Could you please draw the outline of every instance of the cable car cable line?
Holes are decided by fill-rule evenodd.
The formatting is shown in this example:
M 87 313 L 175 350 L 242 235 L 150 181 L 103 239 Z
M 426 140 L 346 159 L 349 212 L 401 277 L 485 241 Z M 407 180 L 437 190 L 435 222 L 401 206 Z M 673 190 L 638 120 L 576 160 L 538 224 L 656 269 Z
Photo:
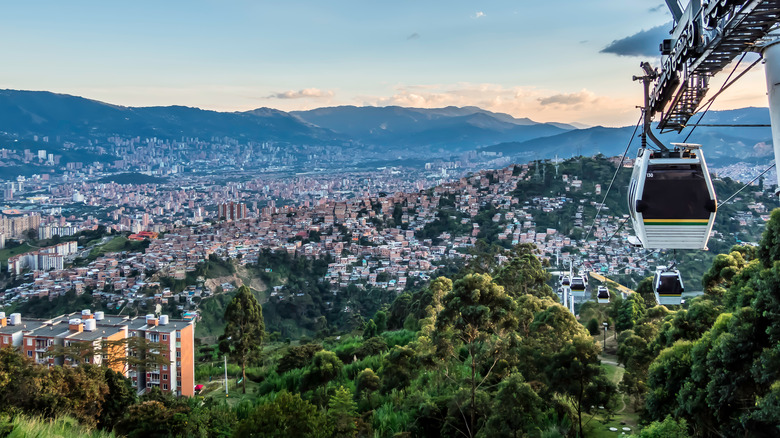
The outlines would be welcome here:
M 775 167 L 775 164 L 770 165 L 770 166 L 749 182 L 744 185 L 738 190 L 733 194 L 727 198 L 724 202 L 720 203 L 721 207 L 725 205 L 731 201 L 735 196 L 754 182 L 769 171 L 770 170 Z
M 586 242 L 595 225 L 596 220 L 599 218 L 600 212 L 603 206 L 617 176 L 619 172 L 622 167 L 623 163 L 632 143 L 638 129 L 642 120 L 642 115 L 637 122 L 624 152 L 621 158 L 621 160 L 614 173 L 611 181 L 601 203 L 598 208 L 595 216 L 591 226 L 588 231 L 584 239 Z
M 741 78 L 763 59 L 761 56 L 737 76 L 733 80 L 729 81 L 731 77 L 735 72 L 747 54 L 747 52 L 744 52 L 728 76 L 719 90 L 699 108 L 707 106 L 706 107 L 700 116 L 696 124 L 694 124 L 691 130 L 687 135 L 683 143 L 687 142 L 687 141 L 704 116 L 713 104 L 716 98 L 737 81 Z

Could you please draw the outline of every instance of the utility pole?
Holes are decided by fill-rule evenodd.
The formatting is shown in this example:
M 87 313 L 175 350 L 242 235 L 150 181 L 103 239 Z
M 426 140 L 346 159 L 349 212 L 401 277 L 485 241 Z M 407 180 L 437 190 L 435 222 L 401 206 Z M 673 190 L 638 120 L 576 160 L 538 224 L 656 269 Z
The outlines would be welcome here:
M 606 339 L 608 327 L 609 324 L 607 322 L 603 322 L 604 330 L 604 334 L 603 349 L 607 348 L 606 347 Z
M 228 385 L 227 368 L 226 355 L 222 357 L 224 357 L 224 372 L 225 392 L 227 398 L 228 396 Z

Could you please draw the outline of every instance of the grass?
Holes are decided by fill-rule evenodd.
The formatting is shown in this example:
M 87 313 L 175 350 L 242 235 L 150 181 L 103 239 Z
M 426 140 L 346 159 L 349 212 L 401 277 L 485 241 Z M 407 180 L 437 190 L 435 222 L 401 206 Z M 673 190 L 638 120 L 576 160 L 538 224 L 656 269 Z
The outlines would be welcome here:
M 639 415 L 634 410 L 631 404 L 623 394 L 619 394 L 619 400 L 616 412 L 612 417 L 607 418 L 604 411 L 599 409 L 592 415 L 583 414 L 584 433 L 586 437 L 605 438 L 623 437 L 630 434 L 634 434 L 638 432 Z M 606 375 L 611 381 L 617 385 L 621 380 L 625 371 L 624 368 L 603 362 L 601 366 L 604 370 Z M 623 435 L 622 427 L 628 427 L 632 430 Z M 603 359 L 612 360 L 616 360 L 615 356 L 607 356 Z M 609 431 L 610 426 L 618 429 L 616 431 Z
M 7 265 L 7 260 L 11 257 L 31 251 L 34 248 L 30 247 L 26 242 L 21 245 L 13 248 L 7 248 L 0 250 L 0 265 Z
M 246 383 L 247 393 L 243 395 L 243 382 L 236 385 L 237 379 L 228 377 L 228 388 L 229 394 L 226 398 L 224 387 L 222 376 L 220 378 L 204 384 L 204 387 L 199 396 L 203 399 L 209 398 L 218 399 L 226 399 L 228 404 L 233 408 L 245 400 L 254 402 L 257 397 L 257 389 L 261 385 L 248 379 Z
M 18 415 L 11 419 L 0 417 L 0 435 L 10 438 L 42 438 L 46 437 L 79 438 L 83 437 L 90 438 L 115 438 L 116 434 L 103 431 L 89 429 L 79 424 L 77 420 L 65 416 L 52 419 L 44 419 Z
M 90 251 L 89 256 L 90 259 L 95 259 L 100 256 L 108 253 L 121 251 L 125 249 L 125 242 L 128 242 L 128 239 L 124 236 L 117 236 L 112 239 L 104 244 L 96 246 Z
M 624 368 L 616 366 L 610 364 L 606 364 L 602 363 L 601 367 L 603 368 L 605 372 L 607 377 L 616 385 L 618 385 L 622 379 L 625 372 Z

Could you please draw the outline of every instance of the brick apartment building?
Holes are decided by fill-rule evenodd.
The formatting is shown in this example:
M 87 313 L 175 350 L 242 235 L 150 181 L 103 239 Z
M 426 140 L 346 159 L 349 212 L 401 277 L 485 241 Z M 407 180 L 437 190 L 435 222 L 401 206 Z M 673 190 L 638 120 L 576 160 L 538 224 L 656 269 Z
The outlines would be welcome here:
M 0 348 L 11 347 L 18 348 L 24 355 L 37 363 L 50 366 L 65 365 L 76 366 L 81 362 L 108 366 L 130 378 L 139 393 L 158 387 L 162 391 L 184 396 L 194 396 L 194 321 L 172 320 L 166 315 L 147 315 L 143 317 L 107 316 L 100 312 L 85 310 L 80 313 L 74 313 L 49 319 L 36 319 L 24 318 L 17 312 L 6 317 L 5 312 L 0 312 Z M 140 365 L 124 359 L 130 356 L 136 357 L 139 353 L 131 341 L 135 338 L 162 344 L 160 352 L 162 363 L 155 365 Z M 52 355 L 51 351 L 58 348 L 76 350 L 83 347 L 84 353 L 74 359 L 66 355 Z

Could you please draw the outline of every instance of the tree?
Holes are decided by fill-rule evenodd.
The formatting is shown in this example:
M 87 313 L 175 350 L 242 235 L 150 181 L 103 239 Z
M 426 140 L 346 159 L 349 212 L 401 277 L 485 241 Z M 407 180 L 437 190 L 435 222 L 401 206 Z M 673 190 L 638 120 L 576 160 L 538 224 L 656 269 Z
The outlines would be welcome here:
M 376 336 L 377 334 L 377 326 L 373 319 L 371 319 L 366 325 L 365 327 L 362 335 L 365 340 Z
M 609 403 L 615 393 L 616 387 L 606 377 L 598 359 L 599 347 L 589 336 L 577 336 L 559 352 L 555 354 L 546 369 L 549 387 L 568 398 L 576 410 L 579 427 L 579 436 L 583 437 L 582 411 L 588 412 L 591 406 L 605 405 Z
M 387 323 L 388 319 L 386 311 L 380 310 L 375 313 L 375 315 L 373 319 L 376 325 L 377 329 L 377 333 L 380 334 L 387 330 Z
M 313 358 L 312 364 L 306 373 L 303 378 L 303 389 L 307 390 L 319 385 L 326 383 L 334 379 L 340 375 L 343 367 L 343 363 L 334 352 L 323 350 L 316 353 Z
M 516 314 L 517 304 L 504 290 L 502 286 L 495 284 L 488 274 L 469 274 L 454 283 L 452 290 L 442 298 L 442 309 L 437 318 L 436 324 L 439 354 L 446 357 L 454 357 L 455 348 L 460 342 L 466 346 L 469 356 L 470 375 L 468 379 L 471 406 L 466 434 L 473 437 L 476 433 L 476 392 L 485 382 L 501 356 L 499 352 L 504 350 L 507 343 L 513 336 L 518 324 L 518 319 Z M 489 364 L 483 376 L 478 376 L 478 367 L 485 362 Z
M 319 411 L 316 406 L 305 400 L 298 394 L 291 394 L 286 391 L 281 391 L 272 402 L 262 404 L 256 408 L 252 414 L 240 423 L 235 432 L 234 437 L 241 438 L 259 437 L 276 438 L 298 437 L 305 438 L 322 438 L 331 436 L 330 429 L 326 416 Z
M 635 292 L 639 294 L 643 299 L 645 303 L 656 303 L 655 295 L 653 289 L 652 277 L 647 277 L 642 279 L 636 287 Z
M 654 422 L 642 429 L 637 438 L 686 438 L 690 436 L 688 431 L 686 419 L 675 420 L 672 416 L 668 416 L 661 422 Z
M 247 286 L 241 286 L 236 294 L 226 308 L 224 315 L 226 323 L 224 334 L 220 338 L 219 348 L 221 352 L 230 356 L 241 364 L 243 384 L 243 392 L 246 393 L 246 367 L 248 358 L 251 354 L 260 350 L 265 336 L 265 326 L 261 307 Z
M 588 322 L 587 325 L 587 329 L 590 334 L 594 336 L 600 334 L 601 328 L 602 328 L 600 323 L 599 325 L 599 321 L 595 318 L 591 318 Z
M 528 383 L 524 381 L 522 375 L 516 373 L 503 380 L 500 384 L 492 404 L 491 414 L 484 427 L 480 430 L 478 437 L 508 437 L 527 436 L 538 429 L 538 425 L 543 423 L 544 402 Z
M 304 344 L 306 345 L 295 346 L 291 346 L 283 356 L 279 360 L 276 371 L 280 375 L 294 369 L 301 368 L 309 364 L 316 353 L 322 350 L 322 346 L 318 344 Z
M 639 294 L 635 293 L 629 295 L 626 299 L 622 301 L 618 310 L 616 325 L 616 330 L 619 332 L 633 328 L 635 324 L 644 313 L 645 311 L 645 301 Z
M 385 393 L 389 392 L 393 389 L 403 389 L 407 387 L 412 380 L 413 372 L 417 367 L 415 361 L 416 357 L 415 352 L 412 348 L 405 346 L 396 346 L 383 358 L 383 365 L 380 371 L 382 375 L 383 389 Z
M 515 255 L 509 262 L 502 265 L 495 277 L 495 283 L 504 287 L 506 293 L 515 298 L 517 298 L 525 294 L 531 294 L 540 298 L 544 297 L 557 298 L 552 289 L 547 283 L 550 277 L 549 272 L 543 268 L 542 264 L 534 254 L 536 247 L 530 244 L 519 244 L 512 250 Z
M 348 437 L 355 436 L 357 431 L 357 407 L 353 399 L 352 391 L 348 388 L 342 386 L 335 390 L 328 403 L 328 411 L 327 415 L 332 427 L 334 437 Z
M 380 380 L 376 373 L 371 368 L 366 368 L 358 374 L 355 380 L 356 391 L 358 396 L 365 396 L 367 402 L 372 410 L 370 394 L 379 389 L 381 384 Z
M 98 426 L 104 429 L 110 430 L 113 426 L 124 414 L 129 407 L 136 403 L 136 392 L 131 380 L 110 368 L 104 368 L 105 380 L 108 386 L 108 394 L 104 403 L 100 414 L 98 418 Z
M 767 223 L 766 227 L 759 246 L 758 257 L 766 268 L 770 268 L 774 261 L 780 260 L 780 209 L 774 209 L 771 214 L 770 219 Z

